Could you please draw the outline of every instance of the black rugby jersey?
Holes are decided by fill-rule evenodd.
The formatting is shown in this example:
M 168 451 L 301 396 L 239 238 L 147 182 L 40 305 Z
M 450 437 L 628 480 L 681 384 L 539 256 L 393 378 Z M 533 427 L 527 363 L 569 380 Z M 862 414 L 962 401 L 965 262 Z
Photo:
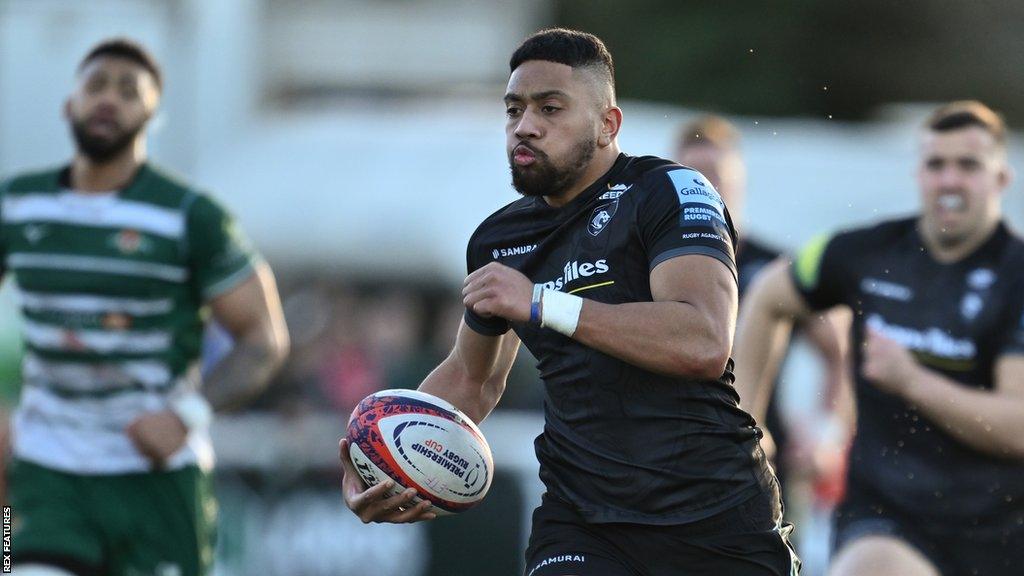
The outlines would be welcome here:
M 534 443 L 547 491 L 574 506 L 587 521 L 680 524 L 710 516 L 758 494 L 771 481 L 751 418 L 739 408 L 732 384 L 732 361 L 718 380 L 700 381 L 652 373 L 587 347 L 552 330 L 516 323 L 511 327 L 536 358 L 545 387 L 545 430 Z M 470 272 L 494 260 L 521 271 L 535 283 L 609 304 L 651 300 L 649 271 L 668 258 L 700 253 L 721 260 L 735 275 L 733 228 L 719 195 L 700 173 L 662 159 L 621 154 L 609 172 L 565 206 L 552 208 L 541 197 L 523 197 L 484 220 L 469 242 L 467 258 Z M 482 318 L 467 309 L 466 322 L 472 329 L 487 335 L 503 334 L 511 325 L 501 318 Z
M 738 273 L 738 280 L 739 296 L 741 300 L 753 281 L 766 266 L 781 256 L 781 252 L 772 248 L 758 240 L 746 237 L 739 241 L 736 251 L 736 265 Z
M 1003 354 L 1024 354 L 1024 244 L 1001 225 L 984 245 L 958 263 L 942 264 L 931 258 L 918 233 L 916 219 L 903 219 L 820 239 L 807 246 L 792 269 L 796 284 L 809 305 L 817 310 L 844 303 L 853 309 L 852 343 L 863 343 L 869 326 L 909 348 L 919 363 L 969 388 L 992 389 L 994 362 Z M 974 520 L 1024 509 L 1024 463 L 990 456 L 953 439 L 928 417 L 902 399 L 877 388 L 861 375 L 862 346 L 854 345 L 854 357 L 858 425 L 850 456 L 849 480 L 852 489 L 867 489 L 898 509 L 917 515 Z

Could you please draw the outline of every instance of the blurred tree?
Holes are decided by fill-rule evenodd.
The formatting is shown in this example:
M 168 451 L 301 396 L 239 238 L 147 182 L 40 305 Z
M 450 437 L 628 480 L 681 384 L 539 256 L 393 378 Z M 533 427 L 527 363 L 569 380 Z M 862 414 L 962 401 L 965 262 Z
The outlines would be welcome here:
M 1024 102 L 1016 97 L 1024 87 L 1024 76 L 1018 73 L 1024 61 L 1024 4 L 1016 0 L 862 0 L 858 2 L 803 0 L 721 0 L 712 3 L 693 0 L 638 0 L 628 3 L 605 0 L 556 0 L 556 24 L 592 31 L 604 39 L 615 56 L 619 90 L 622 97 L 649 99 L 740 114 L 835 116 L 850 119 L 863 118 L 880 104 L 904 101 L 940 101 L 959 98 L 981 98 L 1004 112 L 1011 121 L 1024 122 Z

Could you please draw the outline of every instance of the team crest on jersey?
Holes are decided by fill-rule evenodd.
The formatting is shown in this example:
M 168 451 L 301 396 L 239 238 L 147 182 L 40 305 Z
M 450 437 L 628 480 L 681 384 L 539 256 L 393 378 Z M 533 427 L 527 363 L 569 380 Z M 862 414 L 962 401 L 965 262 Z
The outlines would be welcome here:
M 588 224 L 588 232 L 593 236 L 598 236 L 608 224 L 616 212 L 619 202 L 616 200 L 597 207 L 592 211 Z
M 125 314 L 117 312 L 112 312 L 104 315 L 101 321 L 104 328 L 110 330 L 125 330 L 130 328 L 132 324 L 132 320 L 131 317 Z
M 125 255 L 130 255 L 140 252 L 148 252 L 152 246 L 152 242 L 138 231 L 133 229 L 124 229 L 110 237 L 110 244 L 120 252 Z

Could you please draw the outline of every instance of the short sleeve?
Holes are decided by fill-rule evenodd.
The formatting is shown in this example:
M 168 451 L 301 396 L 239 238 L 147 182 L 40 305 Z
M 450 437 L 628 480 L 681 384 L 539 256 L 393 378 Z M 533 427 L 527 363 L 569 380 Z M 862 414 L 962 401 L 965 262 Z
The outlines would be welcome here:
M 791 267 L 791 274 L 794 284 L 806 303 L 813 309 L 818 310 L 832 307 L 846 302 L 846 289 L 851 284 L 846 277 L 843 262 L 844 256 L 848 262 L 852 254 L 843 255 L 843 236 L 830 237 L 826 235 L 820 235 L 808 242 L 799 252 Z
M 510 324 L 506 319 L 499 317 L 483 317 L 467 307 L 464 314 L 465 323 L 474 331 L 485 336 L 499 336 L 505 334 L 510 328 Z M 480 253 L 476 232 L 467 245 L 467 274 L 470 274 L 486 264 L 486 260 Z
M 192 277 L 204 301 L 208 301 L 231 290 L 249 278 L 255 271 L 254 266 L 259 261 L 259 257 L 233 217 L 219 204 L 205 195 L 195 195 L 188 211 L 187 254 Z
M 649 177 L 650 192 L 639 207 L 638 216 L 639 233 L 649 256 L 649 270 L 669 259 L 684 255 L 697 254 L 709 256 L 719 260 L 737 277 L 735 258 L 735 231 L 726 207 L 719 194 L 703 175 L 692 169 L 679 167 L 664 171 L 653 172 Z

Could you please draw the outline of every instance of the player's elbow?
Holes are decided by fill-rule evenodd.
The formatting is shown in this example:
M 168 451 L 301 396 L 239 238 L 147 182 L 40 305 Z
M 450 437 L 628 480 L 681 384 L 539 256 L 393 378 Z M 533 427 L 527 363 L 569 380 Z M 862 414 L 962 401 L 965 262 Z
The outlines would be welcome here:
M 699 348 L 687 350 L 683 348 L 679 348 L 672 361 L 670 370 L 673 375 L 690 379 L 707 380 L 714 380 L 720 378 L 724 372 L 729 358 L 729 347 L 722 345 L 710 345 Z
M 267 349 L 267 356 L 272 368 L 275 372 L 281 368 L 289 357 L 291 350 L 291 345 L 290 336 L 286 330 L 277 330 L 268 344 Z
M 258 331 L 254 331 L 251 338 L 247 339 L 249 346 L 249 352 L 248 356 L 251 363 L 250 370 L 253 376 L 252 385 L 254 394 L 261 392 L 269 385 L 271 380 L 284 365 L 290 353 L 291 345 L 288 331 L 265 328 Z
M 1004 450 L 1004 454 L 1008 458 L 1019 461 L 1024 461 L 1024 434 L 1016 434 L 1011 442 Z

